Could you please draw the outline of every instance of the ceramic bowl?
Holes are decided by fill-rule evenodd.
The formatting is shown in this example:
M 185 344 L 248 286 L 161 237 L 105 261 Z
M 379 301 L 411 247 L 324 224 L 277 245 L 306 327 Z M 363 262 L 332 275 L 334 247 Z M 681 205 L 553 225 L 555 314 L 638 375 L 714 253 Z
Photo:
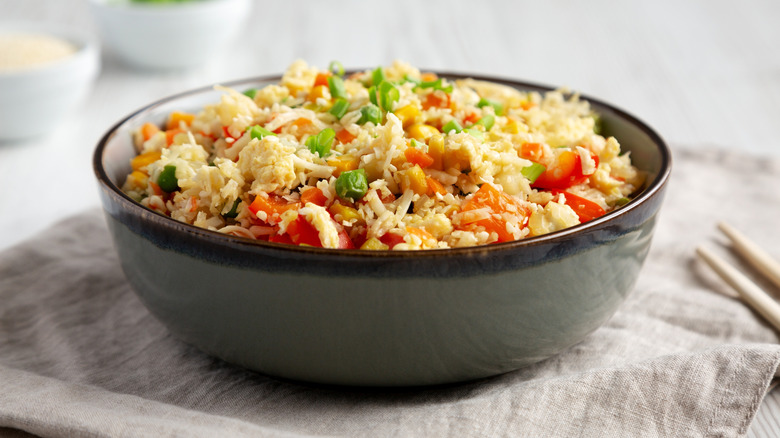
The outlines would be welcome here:
M 43 23 L 16 23 L 0 23 L 0 35 L 43 35 L 66 41 L 74 45 L 76 49 L 75 53 L 59 60 L 25 67 L 0 71 L 0 141 L 14 141 L 41 135 L 49 132 L 62 121 L 65 115 L 79 104 L 87 94 L 100 69 L 99 51 L 96 43 L 91 36 L 75 29 Z
M 215 57 L 233 38 L 247 18 L 251 5 L 251 0 L 195 0 L 178 3 L 139 3 L 128 0 L 89 0 L 92 11 L 97 21 L 106 44 L 127 64 L 144 69 L 166 70 L 196 67 Z
M 200 89 L 156 102 L 136 112 L 112 127 L 98 144 L 94 156 L 94 166 L 108 223 L 127 279 L 148 309 L 178 337 L 209 354 L 260 372 L 291 379 L 328 384 L 379 386 L 429 385 L 470 380 L 507 372 L 545 359 L 577 343 L 608 320 L 632 289 L 648 252 L 671 166 L 670 150 L 653 130 L 627 113 L 593 99 L 587 99 L 602 116 L 605 133 L 617 136 L 637 167 L 648 172 L 647 185 L 638 196 L 622 208 L 590 222 L 547 235 L 512 242 L 467 248 L 405 252 L 342 250 L 302 247 L 242 239 L 188 225 L 141 207 L 118 188 L 130 170 L 129 161 L 135 154 L 130 134 L 146 122 L 161 123 L 172 110 L 193 110 L 220 97 L 210 89 Z M 278 81 L 278 77 L 228 83 L 239 90 Z M 528 90 L 546 91 L 550 88 L 519 82 L 476 77 Z M 463 76 L 440 74 L 451 79 Z

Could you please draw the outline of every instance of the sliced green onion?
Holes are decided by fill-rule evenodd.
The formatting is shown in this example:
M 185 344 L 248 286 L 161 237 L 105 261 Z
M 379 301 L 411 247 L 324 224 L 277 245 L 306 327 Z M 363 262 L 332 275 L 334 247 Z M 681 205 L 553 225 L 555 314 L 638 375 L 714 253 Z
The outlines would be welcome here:
M 469 134 L 473 137 L 479 140 L 484 140 L 484 132 L 481 131 L 476 129 L 469 128 L 462 130 L 465 132 Z
M 311 152 L 318 154 L 319 157 L 324 157 L 329 154 L 335 135 L 335 131 L 331 128 L 325 128 L 317 134 L 309 137 L 305 143 Z
M 345 74 L 345 70 L 341 62 L 337 61 L 332 61 L 329 65 L 328 70 L 339 76 L 343 76 Z
M 399 100 L 400 96 L 399 90 L 391 83 L 387 81 L 383 81 L 378 87 L 379 91 L 378 95 L 379 101 L 379 106 L 386 111 L 392 111 L 393 107 L 393 104 Z
M 338 76 L 328 76 L 328 82 L 329 90 L 333 98 L 347 98 L 347 94 L 345 89 L 344 82 L 342 78 Z
M 238 206 L 242 201 L 241 198 L 237 198 L 234 202 L 231 208 L 227 213 L 223 214 L 223 217 L 228 218 L 236 218 L 238 214 L 237 210 Z
M 412 138 L 410 143 L 412 147 L 420 149 L 427 152 L 427 144 L 423 142 L 421 142 L 413 138 Z
M 375 124 L 379 124 L 381 120 L 381 111 L 376 105 L 370 104 L 365 106 L 360 109 L 361 116 L 357 123 L 361 125 L 366 123 L 371 122 Z
M 368 192 L 368 184 L 365 169 L 361 168 L 353 170 L 342 172 L 336 180 L 335 185 L 336 194 L 343 199 L 349 199 L 354 202 L 362 198 Z
M 375 86 L 371 86 L 368 90 L 369 97 L 369 101 L 374 105 L 378 105 L 377 96 L 377 87 Z
M 486 128 L 484 130 L 489 131 L 493 126 L 495 122 L 495 117 L 492 115 L 488 114 L 484 116 L 481 119 L 475 123 L 475 125 L 481 125 Z
M 630 202 L 630 198 L 625 197 L 621 197 L 623 198 L 619 198 L 616 202 L 615 205 L 619 207 L 623 206 Z
M 345 98 L 339 98 L 335 100 L 333 105 L 329 111 L 330 114 L 334 115 L 337 119 L 341 119 L 345 115 L 349 108 L 350 104 Z
M 176 171 L 176 166 L 172 165 L 166 165 L 163 169 L 158 178 L 157 183 L 162 190 L 168 193 L 173 192 L 179 189 L 178 180 L 175 173 Z
M 260 140 L 267 136 L 276 136 L 276 134 L 263 127 L 259 125 L 254 125 L 248 128 L 248 130 L 251 138 Z
M 525 167 L 521 169 L 521 173 L 525 178 L 529 180 L 530 183 L 534 183 L 538 177 L 546 171 L 546 167 L 544 165 L 537 163 L 533 163 L 529 166 Z
M 491 100 L 485 98 L 481 98 L 477 105 L 480 109 L 486 106 L 491 106 L 494 110 L 495 114 L 499 116 L 503 115 L 503 106 L 501 103 Z
M 431 88 L 435 90 L 441 90 L 446 93 L 450 93 L 453 91 L 453 87 L 451 84 L 446 86 L 443 85 L 443 80 L 444 79 L 440 78 L 434 81 L 425 81 L 420 83 L 419 87 L 424 89 Z
M 407 75 L 404 75 L 403 82 L 403 83 L 407 83 L 410 82 L 415 84 L 415 86 L 420 86 L 421 84 L 421 80 L 416 78 L 411 77 Z
M 456 132 L 454 133 L 460 133 L 463 129 L 461 125 L 457 122 L 458 121 L 454 119 L 452 120 L 451 120 L 442 127 L 442 133 L 448 134 L 449 132 L 454 131 Z
M 380 84 L 386 80 L 386 77 L 382 67 L 380 66 L 375 69 L 372 73 L 372 83 L 375 87 L 376 86 Z
M 243 94 L 252 99 L 254 99 L 258 91 L 256 88 L 251 88 L 244 91 Z

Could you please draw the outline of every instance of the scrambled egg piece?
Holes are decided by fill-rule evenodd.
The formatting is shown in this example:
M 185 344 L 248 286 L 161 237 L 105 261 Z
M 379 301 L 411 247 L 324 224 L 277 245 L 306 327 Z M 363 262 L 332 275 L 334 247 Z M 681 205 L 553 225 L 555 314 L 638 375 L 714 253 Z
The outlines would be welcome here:
M 569 206 L 562 203 L 552 201 L 547 203 L 543 209 L 537 209 L 533 211 L 529 219 L 528 225 L 532 235 L 541 235 L 573 226 L 580 223 L 578 216 Z
M 297 148 L 285 144 L 277 136 L 267 136 L 261 140 L 253 139 L 239 152 L 238 168 L 246 180 L 253 180 L 250 191 L 253 194 L 257 195 L 262 192 L 269 193 L 276 191 L 282 188 L 292 188 L 296 178 L 293 156 Z

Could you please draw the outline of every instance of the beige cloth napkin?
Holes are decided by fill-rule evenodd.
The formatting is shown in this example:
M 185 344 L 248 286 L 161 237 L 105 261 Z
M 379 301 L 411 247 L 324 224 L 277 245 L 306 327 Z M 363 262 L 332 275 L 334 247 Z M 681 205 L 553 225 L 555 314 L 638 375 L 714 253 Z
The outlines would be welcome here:
M 716 221 L 727 220 L 780 259 L 780 233 L 776 232 L 780 209 L 780 161 L 717 151 L 699 152 L 675 150 L 675 168 L 650 254 L 636 288 L 611 320 L 578 345 L 537 365 L 486 380 L 440 387 L 386 390 L 324 387 L 279 380 L 238 368 L 207 356 L 173 338 L 142 306 L 123 277 L 100 212 L 90 211 L 62 222 L 34 239 L 0 254 L 0 427 L 15 428 L 45 437 L 74 436 L 114 437 L 177 436 L 187 437 L 384 436 L 533 437 L 744 436 L 780 362 L 778 335 L 741 302 L 725 295 L 730 290 L 692 256 L 695 245 L 706 243 L 725 256 L 731 256 L 715 229 Z

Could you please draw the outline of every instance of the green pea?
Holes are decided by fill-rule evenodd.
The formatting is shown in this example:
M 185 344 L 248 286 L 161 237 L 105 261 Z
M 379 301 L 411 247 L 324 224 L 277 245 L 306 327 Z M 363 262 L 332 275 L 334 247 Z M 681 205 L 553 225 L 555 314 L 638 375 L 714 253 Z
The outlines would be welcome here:
M 158 178 L 158 182 L 157 183 L 162 190 L 168 193 L 173 192 L 179 189 L 178 182 L 176 175 L 176 166 L 172 165 L 166 165 L 163 169 Z
M 349 199 L 353 201 L 356 201 L 362 198 L 368 192 L 368 183 L 365 169 L 360 168 L 360 169 L 342 172 L 337 179 L 335 183 L 335 189 L 338 196 L 343 199 Z

